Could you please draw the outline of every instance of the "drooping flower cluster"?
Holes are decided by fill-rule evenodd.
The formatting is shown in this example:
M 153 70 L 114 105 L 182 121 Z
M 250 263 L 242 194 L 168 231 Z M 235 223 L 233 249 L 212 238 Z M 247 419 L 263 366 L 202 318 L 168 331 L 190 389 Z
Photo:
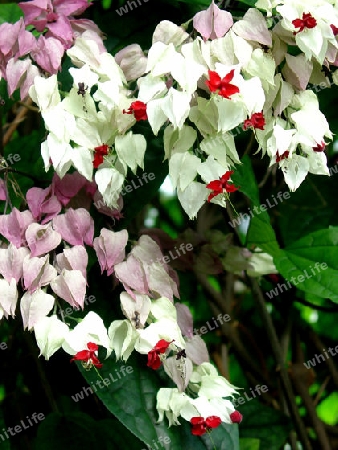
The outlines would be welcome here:
M 25 16 L 14 24 L 8 23 L 0 24 L 0 77 L 6 78 L 8 85 L 8 93 L 10 97 L 16 89 L 20 88 L 20 99 L 26 98 L 30 87 L 33 83 L 36 76 L 45 74 L 49 75 L 57 73 L 61 67 L 61 60 L 65 51 L 73 45 L 76 37 L 81 36 L 85 39 L 94 40 L 103 51 L 102 34 L 97 26 L 92 21 L 84 19 L 75 19 L 74 16 L 78 16 L 90 6 L 87 0 L 74 0 L 70 2 L 66 0 L 33 0 L 19 3 Z
M 195 17 L 194 24 L 202 37 L 192 39 L 184 29 L 167 21 L 161 22 L 154 31 L 153 44 L 146 57 L 138 45 L 128 46 L 114 58 L 99 47 L 97 43 L 79 36 L 67 53 L 76 67 L 69 69 L 74 81 L 72 90 L 62 99 L 59 93 L 56 76 L 46 79 L 36 77 L 30 95 L 40 108 L 49 134 L 41 149 L 47 171 L 52 165 L 61 178 L 73 165 L 89 182 L 94 178 L 106 204 L 114 208 L 129 170 L 135 173 L 138 167 L 143 168 L 146 142 L 143 136 L 133 133 L 132 126 L 138 121 L 147 121 L 155 135 L 164 128 L 164 156 L 169 162 L 169 173 L 180 202 L 190 218 L 194 218 L 207 199 L 224 207 L 224 198 L 220 194 L 210 197 L 207 186 L 240 164 L 240 157 L 236 149 L 234 135 L 238 129 L 253 131 L 261 151 L 270 157 L 271 165 L 278 163 L 291 190 L 297 189 L 308 173 L 329 175 L 325 153 L 317 150 L 332 137 L 327 121 L 320 111 L 316 94 L 307 88 L 311 76 L 325 78 L 318 68 L 318 63 L 335 64 L 338 47 L 332 26 L 338 27 L 337 9 L 328 6 L 332 13 L 328 18 L 326 12 L 318 13 L 309 3 L 296 5 L 291 1 L 275 2 L 282 19 L 271 31 L 265 16 L 255 8 L 249 9 L 242 19 L 234 23 L 230 13 L 219 10 L 215 4 Z M 303 51 L 296 57 L 288 52 L 288 45 L 297 45 Z M 321 48 L 314 54 L 318 45 L 316 31 L 325 29 L 320 41 Z M 127 80 L 136 81 L 137 87 L 131 96 Z M 259 7 L 270 12 L 262 3 Z
M 241 163 L 234 136 L 237 129 L 250 129 L 256 139 L 260 151 L 284 172 L 285 181 L 292 191 L 298 188 L 308 173 L 329 175 L 324 147 L 332 137 L 327 121 L 320 111 L 317 96 L 307 87 L 311 79 L 326 80 L 320 66 L 338 66 L 337 49 L 338 7 L 323 0 L 306 2 L 258 0 L 257 6 L 269 15 L 275 7 L 282 19 L 271 31 L 266 17 L 257 9 L 251 7 L 241 20 L 234 22 L 230 13 L 221 10 L 213 3 L 207 10 L 196 15 L 192 23 L 201 36 L 194 39 L 182 28 L 168 21 L 161 22 L 155 29 L 152 44 L 146 56 L 136 44 L 121 50 L 115 58 L 104 50 L 97 27 L 89 21 L 72 19 L 89 5 L 85 0 L 65 1 L 35 0 L 20 4 L 26 16 L 14 25 L 0 25 L 0 71 L 7 81 L 10 95 L 20 86 L 22 99 L 28 92 L 40 109 L 48 135 L 40 147 L 45 170 L 54 169 L 56 173 L 51 186 L 45 189 L 31 188 L 26 195 L 28 210 L 21 212 L 14 208 L 11 213 L 0 217 L 0 233 L 10 242 L 1 248 L 0 269 L 0 317 L 14 316 L 19 301 L 24 327 L 34 331 L 41 354 L 48 359 L 60 348 L 87 367 L 102 367 L 97 354 L 99 346 L 105 348 L 107 358 L 113 351 L 117 359 L 127 360 L 134 350 L 147 357 L 149 370 L 162 368 L 178 387 L 159 389 L 156 405 L 160 421 L 166 417 L 171 425 L 178 425 L 180 417 L 191 423 L 193 434 L 201 435 L 223 423 L 240 423 L 242 418 L 230 401 L 237 390 L 210 365 L 206 344 L 200 337 L 192 335 L 192 316 L 173 298 L 179 298 L 177 275 L 163 260 L 161 249 L 149 236 L 143 235 L 126 256 L 127 230 L 115 231 L 104 228 L 94 238 L 94 225 L 88 209 L 91 203 L 110 217 L 121 218 L 121 191 L 128 174 L 144 168 L 146 141 L 143 135 L 134 133 L 133 124 L 146 120 L 155 136 L 162 130 L 164 137 L 164 157 L 169 163 L 169 173 L 179 199 L 189 218 L 194 218 L 206 200 L 224 206 L 226 195 L 241 188 L 229 182 L 236 165 Z M 90 312 L 72 329 L 53 308 L 63 300 L 73 307 L 83 308 L 87 282 L 86 273 L 88 258 L 86 246 L 93 247 L 101 270 L 123 286 L 120 302 L 125 319 L 112 321 L 108 329 L 96 313 Z M 61 91 L 56 74 L 65 50 L 75 67 L 69 69 L 73 82 L 70 92 Z M 67 205 L 81 190 L 86 192 L 89 203 L 75 209 Z M 24 28 L 31 24 L 40 35 L 37 39 Z M 7 197 L 5 185 L 0 183 L 0 199 Z M 288 46 L 298 46 L 301 52 L 295 56 Z M 18 283 L 22 284 L 24 293 L 19 300 Z M 136 82 L 136 90 L 130 91 L 129 81 Z

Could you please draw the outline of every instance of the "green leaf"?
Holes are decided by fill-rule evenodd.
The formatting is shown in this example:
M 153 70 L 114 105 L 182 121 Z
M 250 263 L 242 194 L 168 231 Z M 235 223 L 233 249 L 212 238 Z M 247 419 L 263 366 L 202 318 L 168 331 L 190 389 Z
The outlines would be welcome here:
M 96 428 L 96 422 L 89 416 L 83 413 L 72 413 L 63 415 L 59 413 L 51 413 L 46 418 L 39 426 L 34 450 L 69 450 L 91 450 L 95 448 L 104 448 L 104 442 L 99 432 Z
M 251 201 L 254 206 L 258 206 L 260 204 L 259 195 L 259 191 L 255 175 L 252 168 L 250 156 L 246 155 L 242 158 L 241 163 L 237 165 L 231 178 L 235 185 L 239 187 L 239 191 L 246 195 Z
M 260 443 L 259 439 L 251 438 L 241 438 L 239 442 L 240 446 L 240 450 L 259 450 L 260 448 Z
M 272 256 L 278 252 L 279 248 L 274 231 L 270 223 L 270 218 L 268 212 L 259 210 L 260 202 L 259 193 L 259 189 L 257 184 L 255 175 L 252 168 L 250 157 L 246 155 L 241 159 L 242 164 L 237 166 L 235 171 L 231 178 L 235 185 L 240 186 L 239 190 L 251 200 L 251 208 L 243 214 L 247 214 L 250 218 L 250 223 L 247 235 L 246 246 L 249 248 L 254 247 L 258 247 Z M 241 220 L 241 213 L 237 219 Z
M 338 227 L 331 227 L 330 229 L 317 231 L 306 236 L 293 243 L 280 252 L 278 256 L 274 257 L 274 262 L 278 271 L 288 280 L 299 289 L 313 294 L 323 298 L 328 298 L 338 303 Z
M 292 427 L 291 420 L 286 416 L 278 411 L 263 405 L 257 400 L 251 400 L 241 406 L 238 406 L 238 410 L 243 414 L 243 419 L 240 425 L 240 432 L 241 438 L 252 438 L 259 439 L 259 450 L 275 450 L 282 448 Z M 250 447 L 250 450 L 252 450 L 256 447 Z M 239 448 L 242 450 L 242 446 Z
M 23 12 L 19 6 L 15 3 L 8 3 L 6 4 L 0 4 L 0 25 L 7 22 L 8 23 L 14 23 L 18 21 L 23 15 Z
M 132 355 L 128 360 L 127 367 L 116 362 L 111 358 L 105 361 L 103 367 L 100 371 L 101 376 L 112 382 L 105 387 L 101 381 L 103 388 L 97 390 L 96 394 L 115 417 L 137 437 L 148 445 L 154 448 L 154 443 L 159 444 L 166 436 L 170 441 L 170 450 L 179 450 L 183 448 L 191 450 L 213 450 L 213 445 L 208 435 L 200 437 L 192 436 L 190 424 L 182 419 L 180 426 L 173 426 L 169 428 L 166 420 L 157 424 L 158 415 L 155 407 L 157 392 L 163 385 L 157 373 L 146 367 L 146 356 Z M 218 450 L 238 450 L 238 425 L 223 425 L 212 431 L 212 438 Z M 95 371 L 86 371 L 78 364 L 81 372 L 88 383 L 96 383 L 100 381 Z
M 251 219 L 247 237 L 247 241 L 246 245 L 249 249 L 256 246 L 272 256 L 278 255 L 279 251 L 279 245 L 276 239 L 275 232 L 270 222 L 270 218 L 267 212 L 265 211 L 260 214 L 261 215 L 256 215 Z

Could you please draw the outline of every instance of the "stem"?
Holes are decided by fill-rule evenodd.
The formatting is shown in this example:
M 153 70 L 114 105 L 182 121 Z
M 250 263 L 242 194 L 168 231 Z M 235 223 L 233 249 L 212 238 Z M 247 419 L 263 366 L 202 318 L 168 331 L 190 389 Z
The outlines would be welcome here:
M 21 107 L 16 117 L 10 125 L 3 138 L 3 146 L 4 148 L 11 138 L 17 127 L 24 119 L 27 113 L 28 109 L 28 108 L 32 103 L 32 99 L 29 98 L 24 106 Z

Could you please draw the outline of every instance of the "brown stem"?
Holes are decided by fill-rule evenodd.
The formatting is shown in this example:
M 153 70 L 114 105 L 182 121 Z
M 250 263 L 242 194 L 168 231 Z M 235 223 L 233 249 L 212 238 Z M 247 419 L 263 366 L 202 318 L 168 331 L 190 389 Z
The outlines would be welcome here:
M 17 127 L 24 119 L 27 113 L 28 109 L 28 108 L 32 103 L 32 99 L 29 98 L 26 104 L 20 108 L 18 113 L 13 121 L 5 133 L 3 139 L 3 147 L 5 147 L 11 138 Z

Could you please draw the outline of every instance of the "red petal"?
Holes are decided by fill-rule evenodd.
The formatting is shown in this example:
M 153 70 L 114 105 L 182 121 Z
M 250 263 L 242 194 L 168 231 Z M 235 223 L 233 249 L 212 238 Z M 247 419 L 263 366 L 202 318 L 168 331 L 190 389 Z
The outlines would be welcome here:
M 234 412 L 230 414 L 230 418 L 233 424 L 234 423 L 241 423 L 241 422 L 243 418 L 242 414 L 237 411 L 234 411 Z
M 153 349 L 153 350 L 158 352 L 160 353 L 164 353 L 172 342 L 173 342 L 173 340 L 169 342 L 163 339 L 157 342 L 157 343 Z
M 220 180 L 216 180 L 212 181 L 206 185 L 207 188 L 216 191 L 221 191 L 218 193 L 221 193 L 223 189 L 223 188 L 222 184 Z
M 207 416 L 205 423 L 206 421 L 206 426 L 210 428 L 214 428 L 218 427 L 221 423 L 222 422 L 220 418 L 221 417 L 215 416 L 209 416 L 208 418 Z
M 153 350 L 152 350 L 148 352 L 148 359 L 147 366 L 155 370 L 159 369 L 159 368 L 161 365 L 161 361 L 157 352 Z
M 91 356 L 91 352 L 87 350 L 83 350 L 79 352 L 71 359 L 71 361 L 76 360 L 88 361 L 89 360 Z
M 98 345 L 95 343 L 87 343 L 87 348 L 91 351 L 97 351 L 98 349 Z
M 220 91 L 219 90 L 219 95 L 220 95 L 225 98 L 230 98 L 230 96 L 240 92 L 238 87 L 234 85 L 230 84 L 225 84 L 227 85 L 222 85 L 222 87 Z
M 232 69 L 226 76 L 222 78 L 222 84 L 224 83 L 228 83 L 233 80 L 234 74 L 234 69 Z
M 221 176 L 220 180 L 222 184 L 222 187 L 224 187 L 225 182 L 229 181 L 230 178 L 234 172 L 235 171 L 227 171 L 226 173 Z
M 197 425 L 192 427 L 191 432 L 193 435 L 200 436 L 206 433 L 206 429 L 205 425 Z
M 227 191 L 225 192 L 232 193 L 238 190 L 238 187 L 236 187 L 232 184 L 226 183 L 225 190 Z
M 193 417 L 190 419 L 190 423 L 193 425 L 199 425 L 204 423 L 204 419 L 203 417 L 197 416 L 198 417 Z
M 90 358 L 94 366 L 98 368 L 101 368 L 103 365 L 96 356 L 97 355 L 91 354 L 91 358 Z
M 211 92 L 213 92 L 217 90 L 221 87 L 221 79 L 217 72 L 211 71 L 210 70 L 208 71 L 209 75 L 209 80 L 206 81 L 206 84 L 209 88 Z

